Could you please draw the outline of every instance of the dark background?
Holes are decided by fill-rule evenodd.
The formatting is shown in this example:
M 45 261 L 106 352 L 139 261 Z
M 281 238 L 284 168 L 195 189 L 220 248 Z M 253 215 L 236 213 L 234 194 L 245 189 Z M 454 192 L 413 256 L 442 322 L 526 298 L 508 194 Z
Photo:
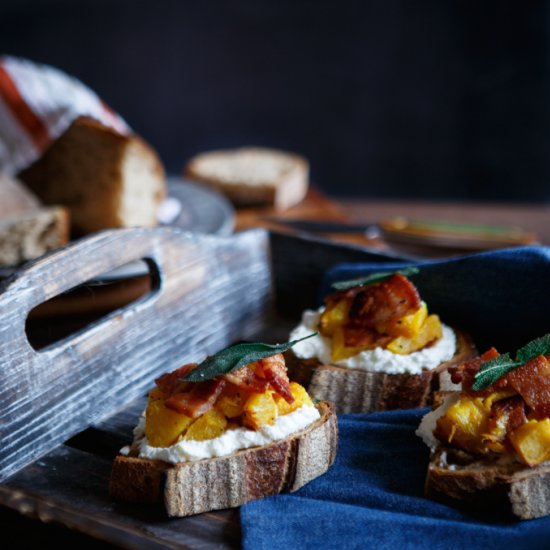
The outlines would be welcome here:
M 313 184 L 334 196 L 346 196 L 550 201 L 547 59 L 550 25 L 545 2 L 406 0 L 347 1 L 247 0 L 230 1 L 140 0 L 0 0 L 0 52 L 51 64 L 82 80 L 125 118 L 130 125 L 157 149 L 169 173 L 178 174 L 189 157 L 204 150 L 253 144 L 278 147 L 302 153 L 310 160 Z

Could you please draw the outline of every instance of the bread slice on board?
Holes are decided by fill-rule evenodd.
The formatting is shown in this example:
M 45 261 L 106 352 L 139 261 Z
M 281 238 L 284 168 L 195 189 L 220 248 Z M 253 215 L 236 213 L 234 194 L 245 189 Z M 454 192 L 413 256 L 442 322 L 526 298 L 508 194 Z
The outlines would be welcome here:
M 313 399 L 327 400 L 334 404 L 338 413 L 357 413 L 422 407 L 429 406 L 436 392 L 452 388 L 446 369 L 476 355 L 476 349 L 471 339 L 467 334 L 455 330 L 457 337 L 457 350 L 452 359 L 431 370 L 423 370 L 421 374 L 391 374 L 354 369 L 322 364 L 316 359 L 300 359 L 290 350 L 284 353 L 290 378 L 303 385 Z
M 307 193 L 309 182 L 309 164 L 303 156 L 275 149 L 256 147 L 244 147 L 239 149 L 221 150 L 202 153 L 190 159 L 184 168 L 184 177 L 211 187 L 225 195 L 237 206 L 248 206 L 265 205 L 284 210 L 302 201 Z
M 213 510 L 237 507 L 249 501 L 277 494 L 284 491 L 293 492 L 328 470 L 336 456 L 338 436 L 337 419 L 333 407 L 328 403 L 321 402 L 317 405 L 321 417 L 309 427 L 282 440 L 264 446 L 241 450 L 229 456 L 174 464 L 119 455 L 115 458 L 110 479 L 109 492 L 112 498 L 123 501 L 148 503 L 163 502 L 167 515 L 182 517 Z
M 451 449 L 439 448 L 431 453 L 425 485 L 425 494 L 428 498 L 451 505 L 458 505 L 470 511 L 484 511 L 497 509 L 501 513 L 506 513 L 521 519 L 532 519 L 550 514 L 550 463 L 546 462 L 531 468 L 512 460 L 507 461 L 486 459 L 474 459 L 464 452 Z
M 70 227 L 68 210 L 63 207 L 53 206 L 26 210 L 10 217 L 0 219 L 0 266 L 15 266 L 25 261 L 36 259 L 44 254 L 65 244 L 69 241 Z
M 75 235 L 82 235 L 106 228 L 144 226 L 153 226 L 158 224 L 157 211 L 166 194 L 166 185 L 164 168 L 157 154 L 145 141 L 135 134 L 122 134 L 90 118 L 81 117 L 76 119 L 64 134 L 56 140 L 38 161 L 20 173 L 19 177 L 43 203 L 64 205 L 70 209 L 72 228 Z

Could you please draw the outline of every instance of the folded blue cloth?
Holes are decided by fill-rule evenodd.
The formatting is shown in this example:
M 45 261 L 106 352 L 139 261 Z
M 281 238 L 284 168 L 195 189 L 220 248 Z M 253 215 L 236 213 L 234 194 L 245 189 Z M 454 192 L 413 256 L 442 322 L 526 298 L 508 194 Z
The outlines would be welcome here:
M 550 332 L 550 247 L 530 246 L 474 254 L 462 257 L 413 263 L 355 264 L 341 264 L 326 273 L 319 301 L 328 293 L 332 282 L 352 279 L 374 272 L 398 269 L 410 265 L 419 266 L 419 273 L 410 277 L 426 302 L 431 313 L 437 313 L 443 322 L 457 326 L 474 336 L 479 350 L 495 345 L 500 351 L 513 351 L 534 337 Z
M 279 495 L 247 504 L 240 509 L 244 550 L 299 549 L 303 550 L 338 549 L 424 549 L 429 550 L 460 549 L 548 549 L 550 545 L 550 517 L 526 521 L 499 521 L 489 514 L 482 521 L 450 507 L 423 498 L 423 486 L 429 455 L 427 447 L 414 433 L 422 415 L 427 409 L 339 416 L 339 447 L 335 463 L 327 473 L 311 482 L 295 493 Z
M 469 514 L 424 498 L 423 487 L 429 456 L 428 450 L 414 432 L 426 410 L 407 410 L 371 414 L 339 415 L 339 447 L 335 463 L 327 473 L 296 492 L 251 502 L 240 508 L 244 550 L 257 550 L 279 548 L 321 549 L 326 548 L 363 549 L 454 549 L 491 548 L 537 549 L 550 548 L 550 517 L 525 521 L 498 518 L 500 512 L 488 510 L 483 516 Z M 411 277 L 432 313 L 438 313 L 443 321 L 464 329 L 472 335 L 481 351 L 494 344 L 501 352 L 514 350 L 531 339 L 550 332 L 550 247 L 521 247 L 444 260 L 419 262 L 420 272 Z M 351 279 L 370 273 L 412 265 L 409 261 L 402 264 L 361 264 L 337 266 L 326 274 L 322 291 L 326 293 L 333 281 Z

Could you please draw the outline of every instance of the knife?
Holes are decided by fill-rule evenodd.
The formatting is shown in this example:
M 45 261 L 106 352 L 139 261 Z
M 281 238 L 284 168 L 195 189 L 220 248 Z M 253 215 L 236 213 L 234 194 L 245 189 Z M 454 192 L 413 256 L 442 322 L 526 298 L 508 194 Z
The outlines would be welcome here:
M 357 233 L 362 234 L 368 239 L 379 239 L 447 248 L 473 249 L 478 250 L 516 246 L 540 244 L 536 234 L 517 227 L 503 226 L 444 220 L 413 219 L 400 216 L 365 224 L 276 217 L 266 217 L 265 220 L 292 228 L 297 231 L 313 233 Z

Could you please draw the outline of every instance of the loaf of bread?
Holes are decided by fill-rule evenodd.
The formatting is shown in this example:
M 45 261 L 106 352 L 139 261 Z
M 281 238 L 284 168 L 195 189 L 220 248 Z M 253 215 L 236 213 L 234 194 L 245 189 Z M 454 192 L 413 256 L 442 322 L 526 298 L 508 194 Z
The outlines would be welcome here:
M 0 218 L 0 266 L 15 266 L 25 261 L 35 259 L 50 251 L 58 248 L 68 242 L 70 233 L 70 227 L 69 214 L 66 208 L 58 206 L 51 206 L 25 210 L 10 217 Z
M 236 149 L 212 151 L 200 154 L 190 159 L 184 168 L 184 177 L 211 187 L 225 195 L 237 206 L 250 206 L 265 205 L 281 210 L 286 209 L 302 201 L 307 193 L 309 182 L 309 164 L 303 156 L 275 149 L 256 147 L 246 147 Z
M 78 117 L 71 125 L 46 151 L 35 163 L 21 172 L 18 176 L 42 202 L 48 205 L 62 205 L 70 210 L 72 233 L 79 236 L 107 228 L 143 226 L 153 226 L 158 223 L 157 212 L 166 194 L 166 185 L 164 168 L 155 150 L 137 135 L 120 133 L 88 117 Z
M 312 398 L 332 401 L 338 412 L 347 413 L 367 412 L 422 407 L 431 403 L 435 392 L 452 388 L 447 371 L 448 367 L 464 361 L 476 353 L 472 339 L 464 332 L 443 324 L 436 314 L 428 313 L 428 308 L 412 281 L 401 273 L 374 273 L 369 280 L 342 282 L 344 287 L 327 295 L 321 308 L 303 312 L 301 323 L 290 333 L 289 340 L 294 340 L 312 332 L 319 332 L 316 336 L 298 344 L 285 353 L 290 376 L 306 387 Z
M 536 518 L 550 514 L 550 429 L 548 379 L 550 368 L 550 334 L 519 349 L 513 361 L 510 354 L 501 355 L 493 348 L 451 370 L 452 380 L 461 383 L 461 391 L 447 393 L 436 408 L 424 416 L 416 432 L 431 450 L 425 485 L 425 493 L 427 497 L 473 511 L 495 509 L 522 519 Z

